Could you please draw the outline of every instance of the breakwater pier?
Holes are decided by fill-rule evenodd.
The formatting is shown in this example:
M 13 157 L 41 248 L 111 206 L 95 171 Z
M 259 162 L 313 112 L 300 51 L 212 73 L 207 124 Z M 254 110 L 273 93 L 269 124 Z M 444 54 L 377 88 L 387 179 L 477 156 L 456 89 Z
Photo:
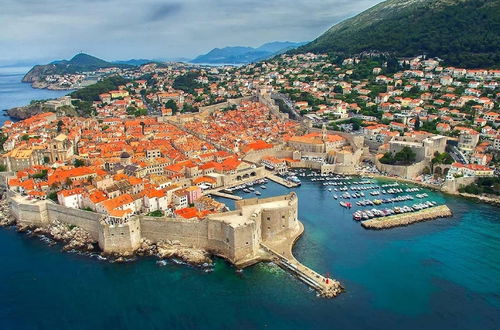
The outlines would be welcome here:
M 363 221 L 361 223 L 362 226 L 367 229 L 386 229 L 400 226 L 404 226 L 412 224 L 418 222 L 426 221 L 439 218 L 443 218 L 452 216 L 452 212 L 448 206 L 444 205 L 440 205 L 415 212 L 411 213 L 404 213 L 391 216 Z
M 343 292 L 343 288 L 338 281 L 321 275 L 313 270 L 305 266 L 299 262 L 291 255 L 286 256 L 278 252 L 265 244 L 261 244 L 261 247 L 273 257 L 273 261 L 280 267 L 294 275 L 303 282 L 318 292 L 321 297 L 330 298 L 336 297 L 338 295 Z
M 270 180 L 284 186 L 288 188 L 293 188 L 299 186 L 299 184 L 297 183 L 286 180 L 276 175 L 271 173 L 272 172 L 267 171 L 265 176 Z
M 205 194 L 210 195 L 211 195 L 220 197 L 235 200 L 241 200 L 242 198 L 242 197 L 235 195 L 227 193 L 224 193 L 219 190 L 218 190 L 209 191 L 209 192 Z
M 344 291 L 344 289 L 339 281 L 324 276 L 299 262 L 294 256 L 292 252 L 292 249 L 296 241 L 300 238 L 304 231 L 304 226 L 299 222 L 299 230 L 292 235 L 284 239 L 277 241 L 260 242 L 261 249 L 267 253 L 269 259 L 270 259 L 280 267 L 293 275 L 317 292 L 320 297 L 331 298 L 335 297 Z

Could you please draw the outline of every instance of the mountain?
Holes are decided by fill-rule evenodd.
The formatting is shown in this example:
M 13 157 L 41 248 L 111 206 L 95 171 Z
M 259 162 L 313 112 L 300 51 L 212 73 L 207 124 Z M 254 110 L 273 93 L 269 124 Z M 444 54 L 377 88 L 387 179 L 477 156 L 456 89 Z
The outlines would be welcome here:
M 197 57 L 190 62 L 192 63 L 221 64 L 244 64 L 262 60 L 287 51 L 298 47 L 306 43 L 284 42 L 270 42 L 272 43 L 267 43 L 257 48 L 237 46 L 235 47 L 215 48 L 206 54 Z
M 27 82 L 34 83 L 44 79 L 47 75 L 72 73 L 97 70 L 102 68 L 117 67 L 127 68 L 131 65 L 111 63 L 90 55 L 82 53 L 75 55 L 71 60 L 61 60 L 52 62 L 46 65 L 36 65 L 23 77 L 22 81 Z
M 339 53 L 349 55 L 373 51 L 390 53 L 402 57 L 426 54 L 432 57 L 440 57 L 449 65 L 468 67 L 499 67 L 500 61 L 500 1 L 482 0 L 387 0 L 355 16 L 335 25 L 322 35 L 310 43 L 297 49 L 296 52 Z
M 146 59 L 131 59 L 129 60 L 119 60 L 113 61 L 110 63 L 117 64 L 122 64 L 136 66 L 140 66 L 144 64 L 156 62 L 158 61 Z
M 281 52 L 285 50 L 293 49 L 306 44 L 308 42 L 288 42 L 290 41 L 281 42 L 277 41 L 279 42 L 272 42 L 264 44 L 261 46 L 257 48 L 257 50 L 262 51 L 273 53 L 276 53 Z

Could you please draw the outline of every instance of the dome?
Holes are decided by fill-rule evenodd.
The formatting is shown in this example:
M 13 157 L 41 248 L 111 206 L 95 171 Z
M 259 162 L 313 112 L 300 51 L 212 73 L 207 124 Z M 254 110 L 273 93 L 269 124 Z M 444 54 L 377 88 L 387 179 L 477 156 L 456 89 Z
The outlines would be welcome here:
M 121 153 L 120 158 L 124 159 L 125 158 L 130 158 L 130 157 L 129 153 L 128 153 L 124 151 L 124 152 Z

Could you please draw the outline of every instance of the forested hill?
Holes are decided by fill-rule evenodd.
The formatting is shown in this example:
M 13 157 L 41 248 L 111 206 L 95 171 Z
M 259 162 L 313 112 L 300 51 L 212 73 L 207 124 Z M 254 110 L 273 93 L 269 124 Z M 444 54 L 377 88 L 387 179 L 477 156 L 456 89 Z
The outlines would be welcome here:
M 45 76 L 55 74 L 70 74 L 78 72 L 93 71 L 103 68 L 118 67 L 125 68 L 133 66 L 129 65 L 116 63 L 111 63 L 90 55 L 81 53 L 74 56 L 72 59 L 68 60 L 55 61 L 45 65 L 35 65 L 23 78 L 22 82 L 35 82 L 44 78 Z
M 432 57 L 440 57 L 449 65 L 472 68 L 483 67 L 500 67 L 500 1 L 496 0 L 388 0 L 334 26 L 318 38 L 305 46 L 299 48 L 293 52 L 340 53 L 350 55 L 373 51 L 390 53 L 400 57 L 404 57 L 425 54 Z

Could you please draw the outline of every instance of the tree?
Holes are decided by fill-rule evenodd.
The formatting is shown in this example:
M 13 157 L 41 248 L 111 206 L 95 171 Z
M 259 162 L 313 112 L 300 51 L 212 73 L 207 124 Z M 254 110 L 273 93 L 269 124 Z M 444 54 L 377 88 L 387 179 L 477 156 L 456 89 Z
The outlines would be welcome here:
M 417 116 L 415 120 L 414 130 L 415 128 L 415 130 L 419 130 L 420 126 L 420 120 L 418 116 Z
M 187 93 L 194 94 L 194 89 L 200 88 L 204 86 L 196 79 L 200 76 L 198 72 L 189 72 L 187 73 L 179 76 L 175 78 L 173 83 L 172 86 L 174 89 L 182 90 Z
M 404 147 L 401 151 L 397 152 L 394 156 L 394 159 L 396 163 L 404 164 L 408 165 L 415 161 L 416 157 L 416 154 L 408 147 Z
M 62 128 L 63 125 L 64 127 L 64 124 L 62 120 L 59 120 L 57 124 L 57 131 L 58 133 L 61 132 Z
M 393 155 L 389 152 L 385 153 L 383 157 L 381 157 L 379 161 L 382 163 L 387 164 L 394 165 L 392 164 L 399 165 L 409 165 L 414 162 L 416 158 L 416 154 L 409 147 L 405 147 L 400 151 L 398 152 Z
M 85 165 L 85 162 L 83 160 L 79 159 L 75 159 L 74 162 L 74 166 L 77 167 L 81 167 Z
M 5 142 L 8 138 L 9 137 L 0 130 L 0 150 L 4 150 L 3 147 Z
M 120 76 L 112 76 L 104 79 L 92 85 L 87 86 L 83 88 L 69 94 L 74 98 L 92 103 L 92 101 L 98 101 L 100 94 L 108 92 L 112 90 L 116 90 L 120 85 L 125 85 L 129 80 L 125 79 Z
M 178 107 L 176 102 L 172 100 L 168 100 L 165 104 L 165 107 L 168 108 L 172 109 L 172 113 L 174 114 L 178 112 Z
M 147 216 L 156 217 L 161 217 L 165 214 L 160 210 L 156 210 L 156 211 L 151 212 L 147 214 Z
M 47 179 L 48 171 L 45 169 L 40 172 L 36 173 L 32 175 L 32 178 L 36 179 L 45 180 Z
M 58 200 L 57 194 L 56 192 L 53 192 L 49 193 L 47 197 L 51 200 L 53 200 L 55 202 L 59 201 Z

